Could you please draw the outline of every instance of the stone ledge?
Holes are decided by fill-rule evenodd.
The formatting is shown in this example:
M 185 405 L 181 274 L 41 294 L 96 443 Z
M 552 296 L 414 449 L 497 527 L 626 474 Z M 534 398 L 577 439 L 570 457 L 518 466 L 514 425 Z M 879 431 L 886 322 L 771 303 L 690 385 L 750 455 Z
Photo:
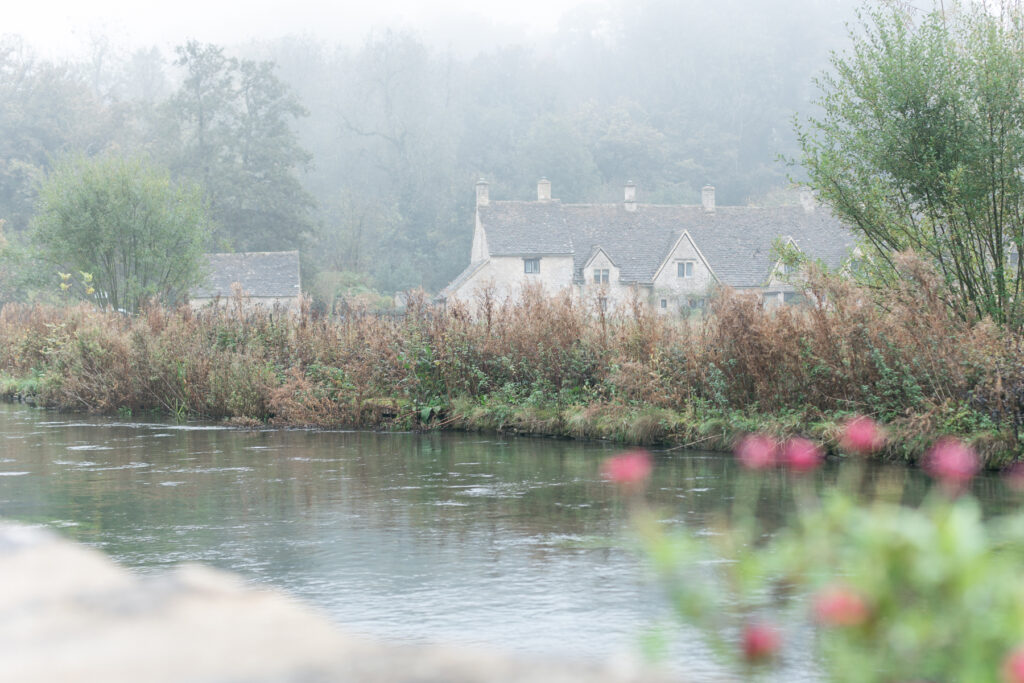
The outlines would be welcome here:
M 0 524 L 0 680 L 34 683 L 103 681 L 107 683 L 193 681 L 205 683 L 265 682 L 454 683 L 517 683 L 594 681 L 600 683 L 668 681 L 668 677 L 637 671 L 622 673 L 563 662 L 518 659 L 481 649 L 452 646 L 394 646 L 346 634 L 323 615 L 280 592 L 252 587 L 232 574 L 196 565 L 185 565 L 156 576 L 138 576 L 122 568 L 97 551 L 62 539 L 46 529 Z

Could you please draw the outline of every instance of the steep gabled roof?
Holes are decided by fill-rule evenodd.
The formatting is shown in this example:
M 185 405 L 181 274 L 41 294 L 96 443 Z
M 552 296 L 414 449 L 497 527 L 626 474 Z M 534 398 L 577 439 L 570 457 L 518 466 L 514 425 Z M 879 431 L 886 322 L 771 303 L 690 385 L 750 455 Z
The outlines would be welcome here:
M 492 255 L 573 254 L 574 250 L 570 235 L 567 231 L 561 203 L 557 201 L 535 202 L 511 201 L 496 201 L 478 208 L 481 222 L 486 231 L 488 251 Z
M 590 251 L 590 255 L 583 259 L 583 268 L 585 268 L 591 264 L 595 260 L 599 254 L 603 254 L 611 263 L 614 267 L 620 267 L 602 246 L 598 245 L 594 245 Z M 575 269 L 580 271 L 580 266 Z M 574 262 L 579 260 L 574 258 Z
M 688 230 L 684 230 L 676 241 L 665 255 L 661 263 L 652 276 L 652 280 L 657 279 L 665 268 L 669 267 L 671 262 L 671 256 L 684 241 L 689 243 L 697 253 L 699 259 L 708 270 L 716 282 L 720 280 L 713 266 L 707 259 L 700 248 L 696 244 L 693 240 Z
M 602 248 L 619 269 L 620 279 L 625 282 L 648 282 L 667 252 L 678 238 L 681 231 L 661 220 L 662 216 L 656 213 L 644 210 L 628 211 L 621 205 L 611 204 L 580 204 L 564 206 L 565 220 L 571 241 L 578 249 L 575 255 L 575 265 L 578 270 L 582 268 L 592 250 L 598 247 Z
M 854 245 L 852 234 L 822 206 L 809 213 L 799 206 L 773 207 L 719 207 L 713 212 L 705 212 L 701 206 L 638 205 L 634 211 L 627 211 L 622 204 L 563 204 L 559 202 L 493 202 L 479 210 L 492 255 L 545 254 L 573 254 L 576 271 L 580 272 L 596 248 L 602 248 L 619 268 L 621 281 L 651 283 L 656 272 L 685 230 L 711 266 L 721 282 L 736 287 L 755 287 L 765 284 L 774 265 L 771 254 L 775 238 L 790 236 L 806 255 L 823 261 L 830 267 L 838 267 Z
M 812 212 L 806 212 L 801 206 L 768 208 L 740 207 L 721 207 L 703 222 L 704 232 L 693 235 L 723 282 L 738 287 L 753 287 L 766 284 L 777 261 L 772 256 L 773 242 L 779 238 L 791 238 L 807 257 L 821 260 L 830 268 L 839 267 L 855 245 L 853 235 L 825 207 L 818 207 Z
M 238 283 L 244 292 L 253 297 L 294 297 L 301 294 L 299 256 L 299 251 L 280 252 L 254 252 L 206 254 L 208 279 L 191 293 L 192 298 L 209 298 L 231 296 L 233 283 Z

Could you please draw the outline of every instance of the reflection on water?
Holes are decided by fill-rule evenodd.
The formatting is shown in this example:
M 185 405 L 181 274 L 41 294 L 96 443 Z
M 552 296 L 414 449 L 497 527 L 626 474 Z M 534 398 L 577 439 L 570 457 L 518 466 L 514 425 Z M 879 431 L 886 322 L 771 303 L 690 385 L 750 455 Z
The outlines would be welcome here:
M 668 616 L 655 588 L 644 583 L 642 567 L 624 544 L 628 525 L 626 505 L 598 476 L 599 461 L 615 450 L 610 446 L 538 439 L 498 439 L 473 435 L 282 431 L 245 432 L 214 427 L 70 418 L 17 406 L 0 405 L 0 511 L 2 517 L 49 525 L 142 571 L 186 561 L 205 562 L 290 591 L 321 607 L 352 631 L 412 641 L 442 640 L 488 644 L 531 653 L 602 657 L 631 651 L 646 627 Z M 760 515 L 770 522 L 778 517 L 788 481 L 772 473 L 765 482 L 737 481 L 733 460 L 715 453 L 660 453 L 649 496 L 668 522 L 703 528 L 713 513 L 728 509 L 733 495 L 758 495 Z M 674 633 L 680 649 L 671 656 L 693 677 L 715 670 L 691 634 Z M 895 469 L 880 477 L 907 480 L 909 496 L 919 496 L 924 487 L 917 473 Z M 813 679 L 813 665 L 796 660 L 786 679 Z M 981 494 L 999 506 L 1001 491 L 992 479 L 981 478 Z M 833 466 L 819 475 L 823 483 L 840 476 Z

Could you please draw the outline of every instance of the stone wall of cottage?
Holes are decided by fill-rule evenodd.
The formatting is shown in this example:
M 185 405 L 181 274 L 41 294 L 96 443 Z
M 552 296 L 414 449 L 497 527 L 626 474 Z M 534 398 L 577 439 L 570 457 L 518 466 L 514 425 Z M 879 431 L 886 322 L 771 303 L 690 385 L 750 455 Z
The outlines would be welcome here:
M 563 256 L 540 256 L 540 273 L 525 273 L 524 256 L 493 256 L 471 277 L 452 293 L 452 298 L 470 304 L 474 304 L 482 288 L 493 285 L 495 295 L 499 300 L 519 295 L 524 284 L 539 284 L 547 295 L 553 295 L 573 286 L 573 259 L 571 255 Z
M 246 306 L 259 307 L 268 310 L 278 309 L 298 314 L 300 308 L 299 297 L 259 297 L 245 296 L 245 302 Z M 218 298 L 191 298 L 188 303 L 193 311 L 198 311 L 217 302 L 222 307 L 233 305 L 233 296 L 229 294 Z
M 803 296 L 799 294 L 797 285 L 805 278 L 799 273 L 784 275 L 781 271 L 781 264 L 776 264 L 768 282 L 759 289 L 766 306 L 771 307 L 779 306 L 794 302 Z
M 475 225 L 472 245 L 470 262 L 474 263 L 485 260 L 489 257 L 489 250 L 487 245 L 486 234 L 481 222 L 479 211 L 475 216 Z
M 660 272 L 656 275 L 653 285 L 651 304 L 656 311 L 663 314 L 676 313 L 689 307 L 691 301 L 698 303 L 706 297 L 715 280 L 713 275 L 688 237 L 684 235 L 676 245 Z M 680 277 L 678 263 L 692 262 L 692 276 Z M 660 306 L 664 299 L 667 306 Z
M 578 286 L 577 293 L 584 305 L 595 311 L 603 304 L 605 311 L 609 313 L 624 309 L 629 307 L 633 297 L 633 286 L 623 284 L 620 280 L 621 274 L 619 268 L 615 266 L 603 251 L 598 251 L 583 270 L 584 282 Z M 608 270 L 608 282 L 596 282 L 595 277 L 595 271 Z M 641 295 L 645 301 L 647 296 Z

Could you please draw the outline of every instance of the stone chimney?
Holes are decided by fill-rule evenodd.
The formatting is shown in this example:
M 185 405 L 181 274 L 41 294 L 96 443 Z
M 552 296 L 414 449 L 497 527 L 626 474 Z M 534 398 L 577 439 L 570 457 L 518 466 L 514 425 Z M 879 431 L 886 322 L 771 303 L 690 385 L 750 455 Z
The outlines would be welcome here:
M 489 184 L 485 179 L 481 178 L 476 182 L 476 202 L 477 206 L 489 206 Z
M 715 187 L 709 184 L 702 187 L 701 194 L 702 207 L 705 212 L 715 212 Z
M 816 207 L 816 200 L 812 190 L 807 187 L 801 187 L 799 194 L 800 203 L 803 208 L 804 212 L 809 214 L 814 212 Z
M 543 177 L 537 182 L 537 197 L 538 201 L 546 202 L 551 200 L 551 184 L 549 180 Z
M 636 211 L 637 206 L 636 199 L 636 186 L 632 181 L 628 181 L 625 186 L 624 191 L 624 206 L 626 210 L 631 212 Z

